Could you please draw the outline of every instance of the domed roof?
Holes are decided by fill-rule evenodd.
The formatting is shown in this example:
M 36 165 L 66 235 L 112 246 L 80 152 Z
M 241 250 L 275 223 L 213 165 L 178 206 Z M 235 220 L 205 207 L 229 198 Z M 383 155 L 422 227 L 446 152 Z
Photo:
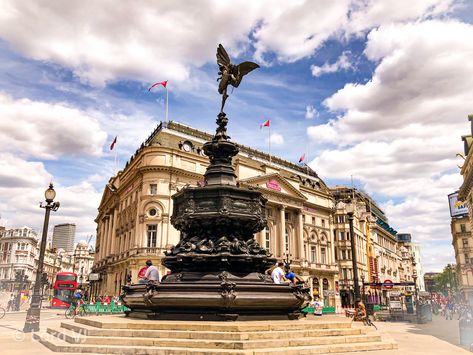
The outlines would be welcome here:
M 78 242 L 78 246 L 85 247 L 87 247 L 87 242 L 85 240 L 81 240 Z

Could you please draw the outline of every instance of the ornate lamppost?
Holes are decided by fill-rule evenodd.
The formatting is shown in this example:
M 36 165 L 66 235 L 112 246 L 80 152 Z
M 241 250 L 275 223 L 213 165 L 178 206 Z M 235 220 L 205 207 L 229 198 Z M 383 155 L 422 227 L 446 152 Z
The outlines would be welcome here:
M 60 205 L 60 202 L 53 202 L 56 195 L 56 193 L 51 182 L 49 187 L 45 192 L 45 199 L 46 203 L 44 206 L 41 202 L 40 207 L 45 209 L 45 214 L 42 237 L 40 247 L 40 251 L 38 263 L 38 269 L 37 269 L 31 304 L 27 312 L 26 319 L 23 331 L 26 332 L 34 332 L 39 331 L 41 303 L 41 279 L 43 272 L 45 251 L 47 239 L 47 235 L 50 212 L 53 211 L 57 211 Z
M 361 300 L 360 295 L 360 289 L 358 279 L 357 257 L 356 248 L 354 228 L 353 224 L 355 208 L 355 204 L 351 201 L 346 204 L 345 208 L 348 215 L 349 224 L 350 230 L 350 239 L 351 249 L 352 263 L 353 273 L 354 289 L 355 303 L 355 307 L 357 307 L 359 301 Z

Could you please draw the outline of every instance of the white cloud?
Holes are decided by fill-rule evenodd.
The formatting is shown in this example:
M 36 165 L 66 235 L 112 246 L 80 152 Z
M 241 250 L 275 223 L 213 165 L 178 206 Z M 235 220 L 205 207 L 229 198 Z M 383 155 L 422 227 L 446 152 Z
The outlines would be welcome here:
M 281 134 L 277 133 L 272 133 L 270 137 L 271 144 L 278 145 L 282 145 L 284 142 L 284 138 Z
M 101 195 L 87 180 L 71 186 L 64 186 L 49 173 L 41 162 L 27 161 L 9 154 L 0 154 L 0 211 L 3 221 L 8 220 L 7 228 L 14 228 L 27 225 L 33 228 L 41 235 L 44 216 L 44 210 L 39 207 L 39 202 L 44 200 L 44 192 L 52 180 L 57 194 L 55 200 L 61 203 L 59 210 L 51 214 L 50 225 L 50 231 L 55 224 L 66 223 L 75 223 L 77 227 L 77 236 L 81 237 L 95 233 L 96 226 L 94 220 L 100 200 Z
M 348 70 L 353 68 L 353 67 L 349 60 L 348 56 L 350 52 L 348 51 L 344 51 L 337 60 L 337 61 L 331 64 L 326 63 L 321 66 L 311 65 L 311 71 L 313 76 L 318 77 L 324 74 L 337 72 L 341 70 Z
M 7 0 L 2 2 L 0 14 L 0 37 L 12 44 L 23 55 L 42 61 L 51 61 L 72 69 L 74 73 L 84 81 L 99 86 L 118 79 L 139 80 L 146 83 L 168 79 L 176 87 L 200 84 L 192 80 L 194 71 L 209 61 L 214 61 L 216 44 L 222 42 L 235 56 L 254 45 L 256 58 L 264 64 L 266 55 L 274 53 L 278 61 L 291 62 L 311 55 L 328 39 L 362 31 L 383 24 L 441 14 L 449 9 L 451 1 L 442 0 L 394 1 L 360 1 L 356 0 L 322 1 L 276 1 L 272 0 L 251 2 L 242 0 L 231 2 L 176 2 L 172 4 L 160 1 L 149 1 L 137 3 L 131 0 L 122 0 L 119 7 L 112 1 L 73 0 L 65 2 L 33 2 L 25 0 Z
M 411 232 L 414 238 L 423 242 L 423 246 L 429 256 L 427 267 L 439 266 L 445 259 L 435 255 L 439 243 L 448 244 L 451 237 L 449 226 L 450 221 L 446 196 L 461 185 L 455 154 L 462 149 L 460 136 L 468 131 L 467 115 L 471 110 L 470 104 L 473 100 L 473 65 L 470 59 L 473 55 L 473 25 L 451 21 L 426 21 L 413 23 L 381 26 L 369 33 L 365 55 L 378 65 L 371 80 L 365 84 L 348 84 L 325 101 L 325 105 L 340 116 L 323 125 L 310 127 L 307 132 L 315 144 L 331 142 L 332 147 L 324 149 L 311 165 L 324 177 L 347 179 L 351 175 L 362 181 L 366 191 L 393 198 L 384 207 L 392 225 L 399 230 Z M 445 251 L 453 261 L 453 248 Z
M 319 115 L 317 110 L 316 109 L 313 105 L 307 105 L 306 108 L 305 118 L 308 119 L 312 119 L 318 116 Z
M 101 130 L 98 120 L 87 113 L 63 104 L 54 104 L 23 99 L 16 100 L 0 92 L 0 149 L 4 152 L 15 152 L 24 155 L 37 157 L 45 159 L 55 159 L 63 155 L 86 155 L 99 156 L 102 152 L 102 147 L 107 135 Z

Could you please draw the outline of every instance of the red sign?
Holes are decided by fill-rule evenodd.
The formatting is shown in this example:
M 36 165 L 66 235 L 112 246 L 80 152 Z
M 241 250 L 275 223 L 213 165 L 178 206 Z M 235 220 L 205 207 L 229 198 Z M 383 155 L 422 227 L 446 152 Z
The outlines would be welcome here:
M 392 289 L 393 287 L 393 282 L 390 280 L 385 280 L 383 284 L 384 284 L 383 286 L 387 289 Z
M 270 189 L 277 190 L 275 191 L 280 191 L 282 190 L 280 186 L 277 181 L 273 180 L 269 180 L 266 184 L 266 187 Z

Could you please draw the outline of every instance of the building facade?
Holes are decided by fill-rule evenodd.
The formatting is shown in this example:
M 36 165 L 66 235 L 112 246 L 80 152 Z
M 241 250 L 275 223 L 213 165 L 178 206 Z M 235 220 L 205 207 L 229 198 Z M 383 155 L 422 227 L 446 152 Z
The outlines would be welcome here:
M 0 230 L 0 289 L 11 291 L 20 288 L 27 291 L 33 287 L 36 280 L 36 273 L 38 266 L 40 242 L 37 233 L 29 227 L 22 227 L 20 228 L 6 229 Z M 74 259 L 72 253 L 68 253 L 61 249 L 55 249 L 48 245 L 46 245 L 43 267 L 43 272 L 47 274 L 47 279 L 48 283 L 43 286 L 47 287 L 51 287 L 54 282 L 57 271 L 72 271 Z M 22 282 L 16 282 L 16 276 L 18 272 L 22 277 Z
M 473 304 L 472 294 L 473 286 L 473 242 L 471 238 L 471 232 L 473 229 L 473 170 L 473 150 L 471 149 L 473 144 L 473 115 L 469 115 L 468 119 L 470 123 L 470 134 L 461 137 L 464 144 L 464 161 L 460 172 L 463 178 L 463 182 L 458 192 L 457 199 L 467 206 L 467 211 L 461 215 L 456 216 L 451 213 L 452 217 L 451 225 L 452 237 L 452 243 L 455 250 L 455 254 L 460 282 L 461 291 L 465 298 L 470 300 L 470 304 Z M 452 206 L 450 208 L 452 212 Z
M 29 289 L 34 282 L 36 275 L 36 271 L 37 259 L 39 254 L 37 233 L 33 229 L 26 227 L 11 229 L 5 229 L 0 232 L 0 277 L 1 289 L 12 291 L 18 285 L 15 281 L 18 272 L 24 278 L 26 275 L 26 281 L 23 289 Z
M 458 274 L 460 292 L 465 300 L 469 300 L 471 305 L 473 302 L 473 239 L 470 221 L 468 215 L 462 215 L 464 216 L 452 217 L 451 222 L 452 244 L 454 248 L 457 268 L 457 276 Z
M 62 249 L 68 252 L 73 252 L 74 248 L 74 244 L 75 236 L 76 224 L 67 223 L 63 224 L 55 225 L 54 227 L 52 241 L 52 247 L 56 249 Z
M 169 222 L 172 211 L 172 195 L 186 186 L 196 186 L 201 183 L 209 160 L 202 152 L 202 145 L 211 139 L 211 135 L 171 121 L 166 126 L 161 123 L 130 159 L 123 170 L 111 178 L 104 191 L 97 218 L 97 234 L 96 251 L 93 272 L 101 275 L 94 293 L 99 294 L 118 294 L 129 276 L 136 283 L 138 271 L 145 263 L 146 259 L 151 259 L 160 269 L 161 275 L 167 271 L 160 264 L 164 251 L 179 241 L 179 234 Z M 266 154 L 245 146 L 239 146 L 240 151 L 233 161 L 240 187 L 260 190 L 268 201 L 266 205 L 268 227 L 255 235 L 257 241 L 272 252 L 275 257 L 286 262 L 311 285 L 312 291 L 328 306 L 334 306 L 339 303 L 336 287 L 338 283 L 338 268 L 334 253 L 332 213 L 334 206 L 330 191 L 322 180 L 309 167 L 302 167 L 276 157 L 271 158 Z

